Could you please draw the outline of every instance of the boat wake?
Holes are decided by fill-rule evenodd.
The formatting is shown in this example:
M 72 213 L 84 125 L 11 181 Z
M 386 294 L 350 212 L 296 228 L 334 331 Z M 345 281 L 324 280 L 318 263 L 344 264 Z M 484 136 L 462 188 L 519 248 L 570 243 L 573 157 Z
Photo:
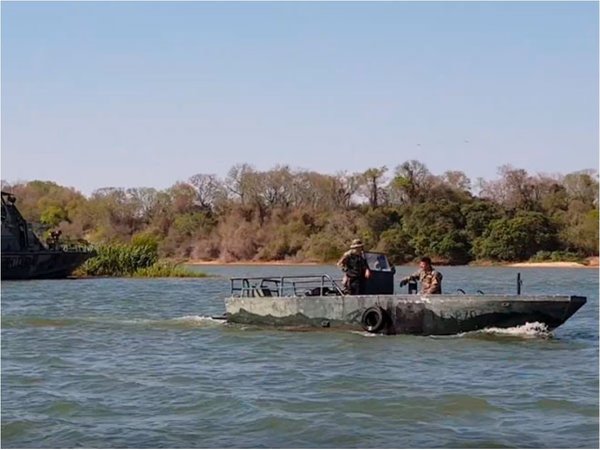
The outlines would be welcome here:
M 218 326 L 223 324 L 227 321 L 224 319 L 217 319 L 210 316 L 194 315 L 185 316 L 167 319 L 131 319 L 122 321 L 123 324 L 134 325 L 141 325 L 146 327 L 169 328 L 200 328 Z
M 69 327 L 89 327 L 89 326 L 125 328 L 133 327 L 152 328 L 180 329 L 193 328 L 208 328 L 222 325 L 226 323 L 225 319 L 214 318 L 210 316 L 193 315 L 163 319 L 133 318 L 128 319 L 109 317 L 58 318 L 32 316 L 26 317 L 6 318 L 2 317 L 2 327 L 9 328 L 44 328 L 53 329 Z
M 221 319 L 215 318 L 211 316 L 205 316 L 192 315 L 188 316 L 185 316 L 177 318 L 170 319 L 171 322 L 192 325 L 201 325 L 199 326 L 208 325 L 221 325 L 227 323 L 226 319 Z
M 351 330 L 350 333 L 352 334 L 356 334 L 365 337 L 369 337 L 369 338 L 381 336 L 386 336 L 383 334 L 376 333 L 372 333 L 365 331 L 361 331 Z
M 494 327 L 485 328 L 480 330 L 459 333 L 452 335 L 432 335 L 431 338 L 438 339 L 448 339 L 466 337 L 503 337 L 548 339 L 554 336 L 545 323 L 538 322 L 528 322 L 524 325 L 506 328 Z M 366 337 L 386 336 L 383 334 L 370 333 L 366 331 L 353 331 L 351 333 L 360 335 Z
M 492 327 L 480 330 L 462 333 L 456 336 L 479 336 L 483 335 L 515 337 L 522 338 L 552 338 L 552 333 L 548 328 L 546 324 L 539 322 L 527 322 L 526 324 L 519 326 L 506 328 Z

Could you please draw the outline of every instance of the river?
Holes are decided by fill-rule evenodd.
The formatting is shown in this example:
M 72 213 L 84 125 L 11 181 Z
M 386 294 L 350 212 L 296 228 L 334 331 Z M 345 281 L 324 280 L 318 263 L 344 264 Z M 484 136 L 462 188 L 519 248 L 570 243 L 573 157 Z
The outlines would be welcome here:
M 325 330 L 298 332 L 228 325 L 210 316 L 223 314 L 223 298 L 229 294 L 229 276 L 247 276 L 328 273 L 340 278 L 334 266 L 208 266 L 197 268 L 215 276 L 202 279 L 97 279 L 2 282 L 1 296 L 1 389 L 2 447 L 171 448 L 227 447 L 278 448 L 382 448 L 481 447 L 598 448 L 599 377 L 598 370 L 598 269 L 554 269 L 442 267 L 445 292 L 482 290 L 486 293 L 515 293 L 517 271 L 524 279 L 523 294 L 574 294 L 588 296 L 588 303 L 567 322 L 550 334 L 533 325 L 509 330 L 490 330 L 448 337 L 376 336 L 358 332 Z M 399 267 L 397 277 L 410 273 L 411 268 Z

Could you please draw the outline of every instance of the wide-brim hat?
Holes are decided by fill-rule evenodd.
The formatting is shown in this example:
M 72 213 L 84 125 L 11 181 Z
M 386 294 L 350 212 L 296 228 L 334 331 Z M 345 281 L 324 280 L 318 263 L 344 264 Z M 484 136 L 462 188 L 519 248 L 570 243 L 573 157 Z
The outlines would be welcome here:
M 350 249 L 353 249 L 365 247 L 360 239 L 354 239 L 351 244 Z

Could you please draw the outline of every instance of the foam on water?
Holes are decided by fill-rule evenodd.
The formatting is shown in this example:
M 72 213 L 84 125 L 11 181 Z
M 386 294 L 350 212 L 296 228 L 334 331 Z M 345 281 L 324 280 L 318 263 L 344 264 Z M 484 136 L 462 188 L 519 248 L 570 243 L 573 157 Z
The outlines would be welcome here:
M 526 322 L 526 324 L 519 326 L 506 328 L 494 327 L 486 328 L 479 330 L 448 335 L 433 335 L 429 337 L 437 339 L 463 337 L 482 335 L 497 336 L 505 336 L 521 338 L 549 338 L 553 336 L 546 324 L 539 322 Z M 365 331 L 351 331 L 352 334 L 357 334 L 366 337 L 386 336 L 384 334 L 376 333 L 372 333 Z
M 349 332 L 353 334 L 357 334 L 364 337 L 370 337 L 385 336 L 382 334 L 376 333 L 372 333 L 365 331 L 359 331 L 353 330 Z
M 220 319 L 209 316 L 190 315 L 171 319 L 169 319 L 173 322 L 177 323 L 200 324 L 222 324 L 226 323 L 226 319 Z
M 210 316 L 196 315 L 186 315 L 186 316 L 164 319 L 155 319 L 137 318 L 118 321 L 118 323 L 126 325 L 139 325 L 150 326 L 167 327 L 171 326 L 180 327 L 190 327 L 199 326 L 197 327 L 220 325 L 226 323 L 226 319 L 217 319 Z
M 138 318 L 96 317 L 74 317 L 66 319 L 64 318 L 29 316 L 13 318 L 2 318 L 2 327 L 7 328 L 19 328 L 24 326 L 36 328 L 43 328 L 52 329 L 95 325 L 107 327 L 164 327 L 169 328 L 173 327 L 177 328 L 196 327 L 218 326 L 226 323 L 226 319 L 214 318 L 210 316 L 196 315 L 185 315 L 185 316 L 170 318 Z
M 526 322 L 524 325 L 506 328 L 492 327 L 476 331 L 465 333 L 461 333 L 461 335 L 485 334 L 494 335 L 530 338 L 547 338 L 552 337 L 552 333 L 548 328 L 546 324 L 539 322 Z

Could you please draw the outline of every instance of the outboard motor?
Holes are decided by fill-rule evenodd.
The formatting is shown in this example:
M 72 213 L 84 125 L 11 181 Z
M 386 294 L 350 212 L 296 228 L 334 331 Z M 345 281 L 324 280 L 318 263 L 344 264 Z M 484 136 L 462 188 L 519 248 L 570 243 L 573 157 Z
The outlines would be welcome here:
M 370 277 L 365 280 L 365 295 L 390 294 L 394 294 L 394 280 L 395 268 L 389 264 L 386 255 L 381 253 L 365 252 L 364 254 L 370 273 Z

